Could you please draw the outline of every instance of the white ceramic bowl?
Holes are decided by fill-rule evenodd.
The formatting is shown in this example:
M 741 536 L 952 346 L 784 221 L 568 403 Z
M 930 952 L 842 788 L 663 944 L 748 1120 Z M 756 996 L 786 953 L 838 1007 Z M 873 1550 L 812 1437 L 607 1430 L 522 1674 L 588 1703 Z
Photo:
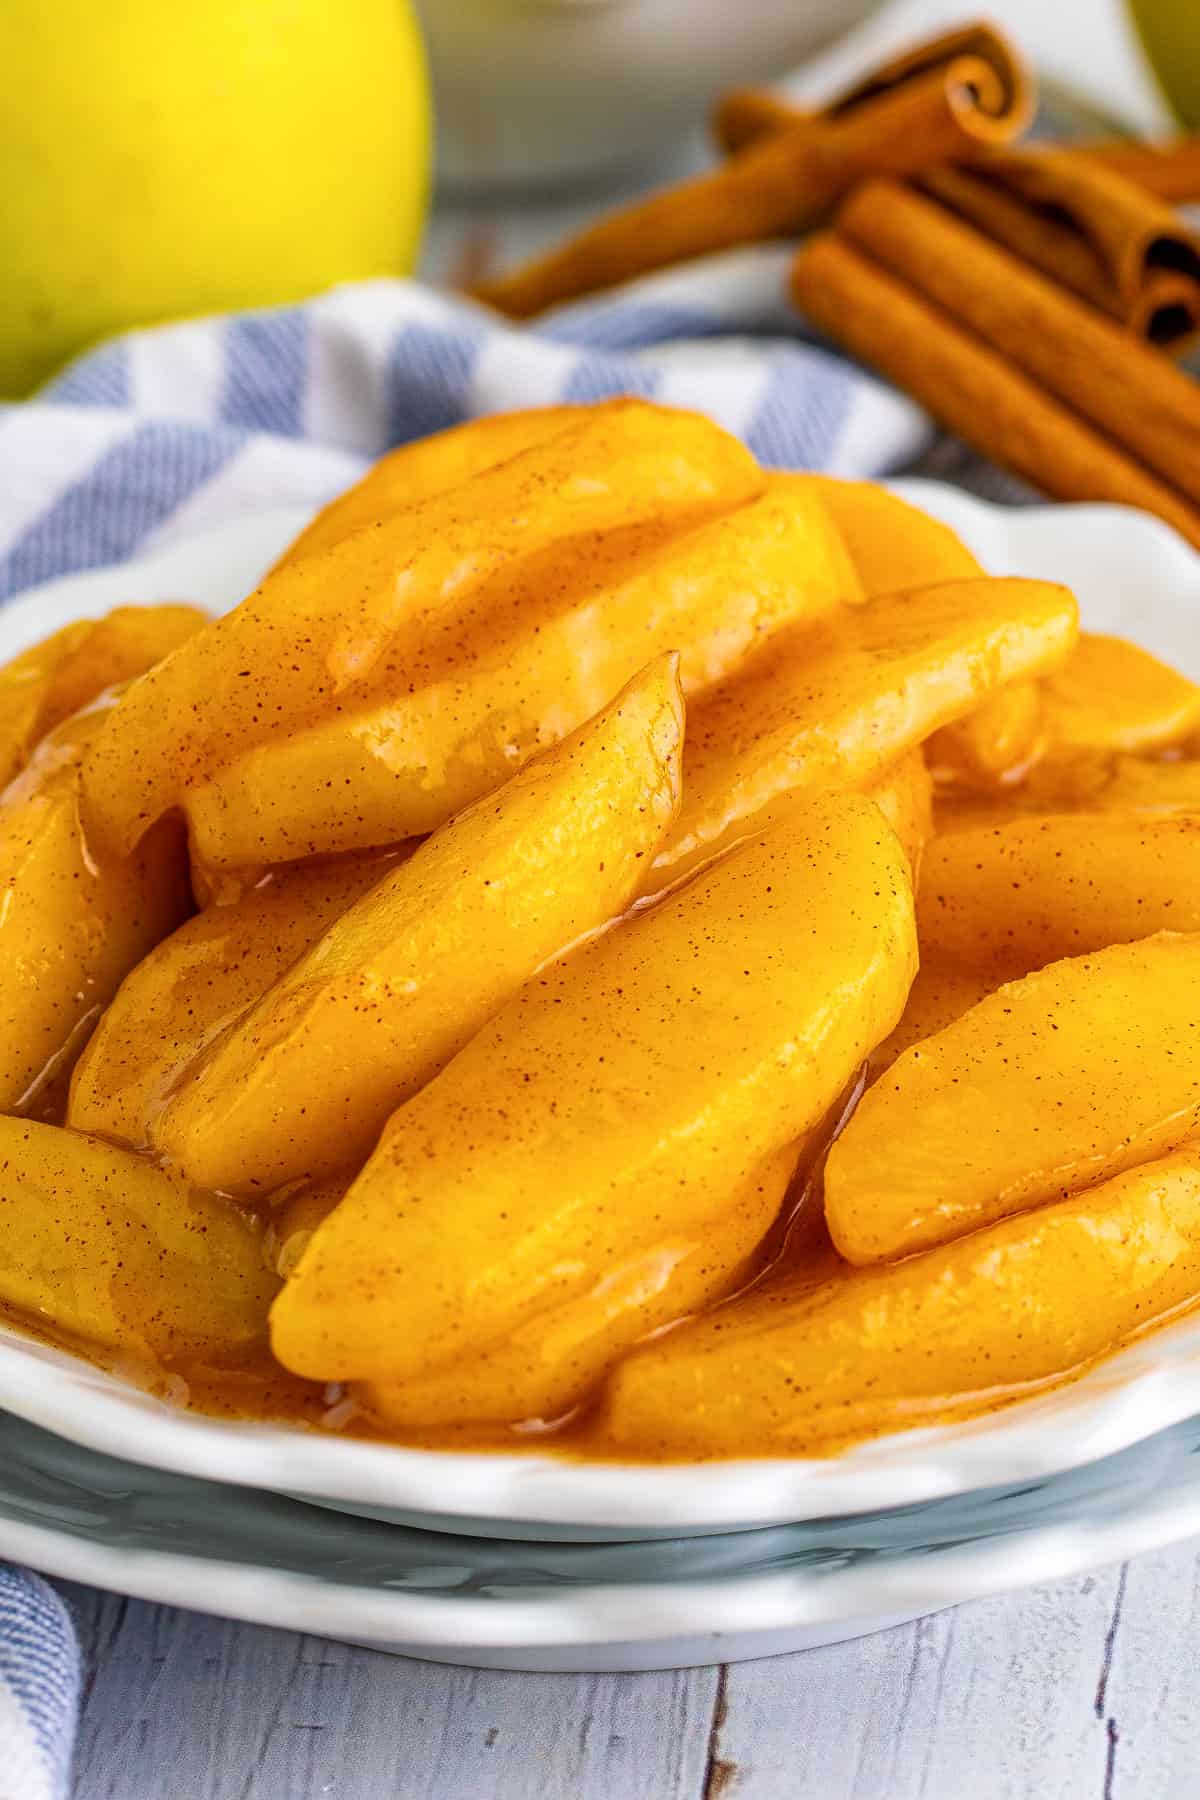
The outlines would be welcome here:
M 269 1424 L 218 1422 L 167 1406 L 77 1361 L 0 1327 L 0 1407 L 86 1446 L 164 1470 L 320 1499 L 342 1508 L 461 1532 L 590 1540 L 729 1531 L 922 1503 L 1000 1483 L 1041 1480 L 1114 1452 L 1200 1412 L 1200 1314 L 1193 1314 L 1108 1360 L 1071 1385 L 988 1417 L 953 1426 L 894 1433 L 829 1460 L 757 1460 L 692 1466 L 642 1467 L 572 1463 L 533 1448 L 502 1455 L 439 1453 L 361 1442 Z M 955 527 L 991 572 L 1058 578 L 1074 587 L 1089 628 L 1128 634 L 1200 679 L 1200 558 L 1161 522 L 1127 509 L 1104 506 L 1001 508 L 932 483 L 900 482 L 896 488 Z M 218 607 L 238 601 L 307 519 L 291 508 L 212 530 L 141 562 L 49 583 L 0 611 L 0 661 L 57 626 L 139 595 L 185 595 Z
M 732 85 L 776 77 L 867 17 L 880 0 L 698 0 L 417 0 L 430 54 L 438 132 L 438 172 L 449 183 L 472 188 L 564 182 L 632 165 L 657 154 L 703 118 L 718 94 Z
M 1200 1530 L 1200 1420 L 1192 1420 L 1118 1455 L 1070 1473 L 914 1508 L 729 1535 L 614 1544 L 520 1543 L 501 1537 L 452 1537 L 329 1512 L 268 1493 L 153 1470 L 85 1450 L 0 1413 L 0 1554 L 56 1574 L 152 1600 L 353 1641 L 429 1660 L 511 1669 L 627 1671 L 737 1661 L 834 1643 L 1005 1589 L 1054 1580 L 1173 1543 Z

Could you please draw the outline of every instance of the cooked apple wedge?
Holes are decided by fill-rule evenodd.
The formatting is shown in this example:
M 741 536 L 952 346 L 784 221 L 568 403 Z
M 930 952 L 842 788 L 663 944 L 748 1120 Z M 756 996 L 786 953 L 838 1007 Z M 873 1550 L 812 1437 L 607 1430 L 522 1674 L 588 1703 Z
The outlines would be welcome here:
M 933 796 L 932 781 L 920 749 L 914 749 L 884 770 L 881 777 L 863 790 L 864 797 L 874 802 L 902 845 L 914 885 L 920 868 L 925 846 L 932 832 Z M 756 814 L 750 823 L 753 833 L 769 829 L 787 819 L 794 808 L 808 806 L 812 790 L 797 788 L 787 792 Z M 662 885 L 658 875 L 651 874 L 647 890 L 654 894 Z
M 922 943 L 919 968 L 899 1023 L 871 1055 L 869 1074 L 876 1077 L 893 1064 L 905 1051 L 942 1031 L 1004 983 L 1029 973 L 1028 968 L 1000 962 L 966 967 Z
M 1106 810 L 1125 810 L 1147 815 L 1200 815 L 1200 759 L 1160 760 L 1130 756 L 1119 756 L 1112 760 L 1105 783 L 1091 804 Z
M 1200 1153 L 1182 1151 L 1087 1190 L 883 1269 L 833 1271 L 820 1286 L 774 1282 L 634 1352 L 612 1376 L 601 1429 L 613 1447 L 643 1457 L 831 1453 L 849 1440 L 920 1425 L 1027 1395 L 1035 1385 L 1071 1375 L 1145 1327 L 1200 1295 Z
M 980 578 L 887 595 L 780 636 L 749 664 L 696 703 L 689 714 L 684 773 L 684 800 L 678 820 L 658 858 L 651 885 L 665 886 L 750 828 L 755 815 L 793 789 L 821 784 L 859 790 L 877 779 L 883 769 L 939 726 L 965 713 L 1005 682 L 1052 666 L 1067 654 L 1077 635 L 1077 610 L 1070 592 L 1057 584 L 1029 580 Z
M 391 1112 L 450 1059 L 502 1002 L 546 961 L 619 914 L 628 903 L 677 809 L 683 720 L 675 657 L 659 658 L 602 713 L 434 835 L 342 916 L 185 1078 L 153 1129 L 153 1139 L 197 1184 L 234 1193 L 262 1193 L 300 1179 L 312 1181 L 366 1156 Z
M 409 1430 L 459 1424 L 558 1419 L 582 1403 L 614 1360 L 647 1334 L 715 1302 L 747 1280 L 754 1268 L 754 1255 L 778 1215 L 797 1162 L 798 1146 L 791 1144 L 731 1193 L 721 1216 L 702 1229 L 662 1239 L 602 1274 L 590 1290 L 516 1326 L 487 1348 L 402 1382 L 364 1384 L 360 1398 L 380 1423 Z M 298 1224 L 287 1242 L 280 1273 L 290 1273 L 305 1245 L 295 1241 L 305 1226 Z
M 818 795 L 779 826 L 747 842 L 654 909 L 638 913 L 526 985 L 425 1089 L 396 1112 L 364 1170 L 306 1250 L 273 1311 L 273 1344 L 280 1361 L 300 1374 L 403 1383 L 498 1343 L 539 1318 L 548 1320 L 658 1247 L 693 1240 L 717 1226 L 756 1169 L 818 1125 L 872 1047 L 897 1020 L 916 964 L 911 891 L 902 849 L 873 804 L 855 796 Z
M 1162 930 L 1200 931 L 1200 818 L 1082 814 L 1016 816 L 998 823 L 973 826 L 931 839 L 923 856 L 917 904 L 921 965 L 899 1025 L 872 1057 L 873 1068 L 880 1072 L 911 1047 L 943 1030 L 994 990 L 1056 960 L 1135 941 Z
M 865 597 L 874 598 L 882 594 L 949 581 L 967 580 L 984 575 L 980 564 L 951 528 L 876 483 L 807 474 L 781 477 L 788 481 L 801 483 L 815 491 L 838 529 L 857 574 Z
M 132 969 L 105 1010 L 77 1066 L 71 1084 L 67 1121 L 73 1128 L 117 1139 L 139 1148 L 148 1144 L 154 1123 L 183 1074 L 217 1036 L 243 1015 L 346 909 L 380 879 L 406 849 L 277 870 L 233 903 L 209 907 L 186 921 Z
M 914 749 L 884 770 L 879 779 L 864 789 L 864 796 L 875 803 L 901 842 L 915 880 L 925 845 L 931 834 L 933 805 L 932 781 L 920 749 Z M 770 828 L 785 819 L 793 808 L 806 806 L 812 796 L 809 790 L 798 788 L 789 791 L 755 815 L 751 823 L 755 832 Z
M 949 527 L 878 485 L 819 476 L 793 477 L 814 484 L 843 538 L 867 598 L 912 587 L 982 576 L 983 567 Z M 933 766 L 973 785 L 991 786 L 1031 763 L 1040 752 L 1046 736 L 1043 703 L 1038 683 L 1014 680 L 964 716 L 932 733 L 928 748 Z
M 1046 753 L 1051 741 L 1048 711 L 1040 683 L 1020 680 L 1000 689 L 985 703 L 957 721 L 932 734 L 926 745 L 927 760 L 941 782 L 951 781 L 985 791 L 999 789 L 1021 779 Z
M 0 1115 L 0 1300 L 37 1322 L 100 1346 L 142 1347 L 164 1362 L 178 1355 L 234 1350 L 265 1340 L 267 1308 L 279 1282 L 266 1270 L 257 1233 L 241 1213 L 220 1198 L 192 1192 L 180 1178 L 117 1146 L 52 1126 Z
M 1059 962 L 999 988 L 945 1029 L 909 1050 L 870 1088 L 828 1157 L 825 1179 L 826 1218 L 836 1247 L 851 1263 L 867 1263 L 905 1256 L 1106 1178 L 1179 1147 L 1200 1125 L 1200 934 L 1164 934 Z
M 66 721 L 46 738 L 28 766 L 0 797 L 0 1110 L 30 1105 L 43 1082 L 66 1078 L 95 1020 L 129 970 L 191 911 L 185 840 L 178 820 L 163 820 L 128 857 L 99 852 L 86 838 L 80 822 L 79 772 L 81 755 L 103 725 L 105 716 L 97 711 Z
M 584 419 L 593 409 L 582 404 L 544 407 L 482 416 L 398 447 L 376 461 L 362 479 L 323 508 L 281 557 L 277 567 L 326 549 L 358 529 L 376 524 L 403 508 L 460 484 Z
M 141 674 L 208 623 L 207 615 L 195 607 L 182 604 L 118 607 L 100 620 L 83 620 L 70 624 L 0 668 L 0 790 L 23 768 L 35 744 L 65 719 L 110 688 Z
M 1160 931 L 1200 932 L 1200 818 L 1078 813 L 1028 816 L 941 835 L 929 844 L 922 866 L 917 915 L 922 946 L 971 966 L 1005 961 L 1018 974 L 1055 960 L 1143 938 Z
M 71 623 L 0 667 L 0 789 L 6 786 L 22 768 L 36 742 L 67 714 L 61 712 L 55 719 L 52 696 L 58 670 L 69 663 L 81 642 L 91 630 L 90 620 Z
M 134 684 L 89 752 L 83 776 L 91 823 L 100 842 L 123 851 L 186 792 L 254 748 L 360 708 L 456 679 L 518 634 L 530 596 L 549 583 L 583 583 L 596 560 L 613 567 L 633 553 L 761 494 L 765 479 L 744 446 L 704 418 L 630 400 L 593 408 L 579 423 L 477 477 L 271 573 L 253 595 Z M 411 831 L 397 810 L 383 841 L 396 841 Z M 446 754 L 472 760 L 472 743 L 453 740 Z
M 1070 659 L 1045 683 L 1044 696 L 1049 732 L 1057 743 L 1067 748 L 1134 753 L 1160 751 L 1182 743 L 1200 726 L 1200 687 L 1141 647 L 1120 637 L 1083 633 Z
M 1125 814 L 1152 817 L 1200 816 L 1200 760 L 1119 754 L 1092 750 L 1060 749 L 1050 753 L 1020 781 L 987 794 L 959 789 L 935 788 L 934 829 L 939 836 L 994 825 L 1003 826 L 1022 816 L 1061 814 Z
M 285 1279 L 295 1267 L 317 1228 L 341 1201 L 356 1170 L 284 1195 L 269 1214 L 264 1235 L 264 1248 L 269 1265 Z
M 866 796 L 875 802 L 903 845 L 915 883 L 926 845 L 932 833 L 932 780 L 920 749 L 914 749 L 901 758 L 872 785 L 864 790 Z
M 258 746 L 184 796 L 195 850 L 209 866 L 231 868 L 374 844 L 400 834 L 425 833 L 509 777 L 524 761 L 600 710 L 653 654 L 679 647 L 682 690 L 689 696 L 711 686 L 787 625 L 831 613 L 855 582 L 838 539 L 809 491 L 771 488 L 764 496 L 612 563 L 592 558 L 573 589 L 557 578 L 523 597 L 519 629 L 435 681 L 360 707 L 347 706 L 336 718 Z

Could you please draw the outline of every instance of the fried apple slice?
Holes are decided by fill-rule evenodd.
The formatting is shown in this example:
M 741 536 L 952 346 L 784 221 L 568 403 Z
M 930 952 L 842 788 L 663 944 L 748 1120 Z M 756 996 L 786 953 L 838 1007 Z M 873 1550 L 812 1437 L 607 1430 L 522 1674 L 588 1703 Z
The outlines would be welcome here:
M 1114 759 L 1107 781 L 1095 803 L 1107 810 L 1126 810 L 1149 816 L 1200 815 L 1200 761 L 1189 759 L 1174 761 L 1158 761 L 1122 755 Z
M 89 752 L 83 777 L 90 818 L 99 842 L 124 850 L 185 793 L 256 747 L 364 707 L 458 677 L 519 634 L 529 598 L 547 583 L 583 580 L 590 561 L 616 566 L 622 556 L 731 509 L 763 491 L 763 476 L 743 445 L 700 416 L 623 400 L 595 408 L 579 424 L 456 487 L 270 574 L 254 594 L 134 684 Z M 472 747 L 451 735 L 445 755 L 471 761 Z M 397 814 L 383 842 L 410 835 Z
M 1069 805 L 1114 807 L 1127 803 L 1116 777 L 1118 763 L 1128 765 L 1136 776 L 1137 764 L 1117 752 L 1152 753 L 1186 744 L 1195 730 L 1200 702 L 1200 688 L 1141 648 L 1120 638 L 1084 633 L 1063 667 L 1033 689 L 1015 685 L 949 732 L 934 734 L 927 751 L 938 777 L 979 789 L 1008 789 L 995 795 L 995 809 L 1049 810 Z M 1026 781 L 1026 773 L 1044 756 L 1048 761 Z M 951 794 L 948 806 L 955 808 L 959 798 Z
M 817 493 L 841 535 L 866 598 L 941 582 L 968 580 L 983 575 L 983 568 L 951 528 L 876 483 L 807 474 L 784 478 L 804 484 Z
M 491 1347 L 539 1317 L 548 1319 L 657 1246 L 672 1245 L 718 1224 L 755 1169 L 816 1126 L 899 1014 L 916 964 L 911 891 L 901 848 L 875 806 L 857 796 L 818 795 L 775 829 L 749 841 L 654 909 L 640 912 L 525 986 L 421 1093 L 396 1112 L 362 1173 L 306 1250 L 273 1311 L 273 1345 L 285 1367 L 321 1378 L 404 1382 Z
M 657 860 L 649 890 L 679 878 L 749 828 L 755 815 L 791 790 L 821 784 L 856 790 L 868 786 L 899 756 L 1003 683 L 1048 668 L 1067 654 L 1076 636 L 1077 610 L 1069 591 L 1055 583 L 983 578 L 888 595 L 787 633 L 690 709 L 684 768 L 684 800 L 678 820 Z
M 198 606 L 180 602 L 165 602 L 156 604 L 122 606 L 87 624 L 87 630 L 69 656 L 58 666 L 49 695 L 44 731 L 93 702 L 98 696 L 141 675 L 212 623 L 211 616 Z
M 922 860 L 925 846 L 932 834 L 932 781 L 920 749 L 914 749 L 901 758 L 864 792 L 876 803 L 903 846 L 915 884 Z
M 241 1212 L 217 1197 L 195 1193 L 178 1177 L 121 1148 L 57 1127 L 0 1115 L 0 1213 L 4 1226 L 0 1264 L 0 1300 L 24 1313 L 42 1329 L 49 1326 L 98 1346 L 145 1349 L 164 1362 L 180 1355 L 235 1350 L 264 1340 L 267 1309 L 279 1282 L 265 1269 L 257 1233 Z
M 898 590 L 952 580 L 967 580 L 985 573 L 978 561 L 949 527 L 876 484 L 818 476 L 798 477 L 815 485 L 843 537 L 867 599 Z M 930 762 L 941 774 L 988 788 L 1036 761 L 1045 741 L 1043 706 L 1036 682 L 1012 682 L 964 717 L 933 732 L 929 746 Z
M 269 1213 L 264 1238 L 264 1249 L 269 1267 L 283 1279 L 291 1274 L 317 1228 L 341 1201 L 356 1170 L 344 1176 L 336 1176 L 298 1191 L 289 1191 Z
M 232 904 L 213 906 L 189 919 L 156 947 L 128 974 L 105 1011 L 73 1074 L 67 1118 L 72 1127 L 143 1147 L 148 1144 L 152 1125 L 183 1073 L 219 1034 L 255 1004 L 297 958 L 309 949 L 335 919 L 374 885 L 407 849 L 276 870 Z
M 1200 1295 L 1200 1154 L 1183 1150 L 1089 1189 L 886 1268 L 835 1272 L 819 1286 L 775 1282 L 653 1342 L 626 1359 L 612 1375 L 601 1429 L 612 1446 L 641 1457 L 828 1454 L 849 1442 L 886 1431 L 931 1424 L 980 1407 L 1027 1397 L 1033 1387 L 1076 1374 L 1150 1324 Z
M 797 1162 L 798 1146 L 788 1145 L 732 1194 L 720 1217 L 699 1231 L 664 1239 L 605 1272 L 589 1291 L 519 1325 L 484 1350 L 404 1382 L 364 1384 L 360 1395 L 368 1411 L 385 1426 L 410 1430 L 466 1423 L 496 1423 L 558 1419 L 584 1401 L 610 1366 L 639 1339 L 669 1323 L 713 1303 L 743 1283 L 753 1271 L 755 1253 L 778 1215 Z M 297 1262 L 289 1239 L 286 1275 Z
M 359 529 L 376 524 L 406 506 L 448 490 L 577 423 L 595 409 L 584 405 L 561 405 L 484 415 L 396 448 L 375 462 L 363 478 L 323 508 L 290 546 L 275 566 L 280 567 L 324 550 Z
M 424 833 L 508 778 L 526 759 L 593 715 L 655 654 L 679 646 L 684 694 L 705 690 L 790 623 L 831 613 L 854 580 L 839 541 L 811 493 L 772 487 L 764 496 L 612 566 L 588 562 L 572 588 L 564 576 L 523 601 L 521 631 L 441 679 L 258 747 L 185 795 L 195 851 L 208 866 L 229 868 L 369 845 L 394 835 Z
M 1143 938 L 1160 931 L 1200 932 L 1200 817 L 1145 817 L 1129 814 L 1062 814 L 1028 816 L 940 836 L 927 848 L 917 904 L 921 945 L 970 966 L 1004 961 L 1018 974 L 1055 960 Z
M 1148 817 L 1200 816 L 1200 761 L 1173 757 L 1166 759 L 1083 750 L 1060 750 L 1049 755 L 1021 781 L 989 794 L 961 790 L 935 790 L 934 829 L 938 835 L 1008 823 L 1027 815 L 1123 813 Z
M 900 841 L 915 883 L 924 847 L 932 831 L 932 782 L 920 749 L 914 749 L 884 770 L 879 779 L 864 790 L 864 796 L 874 802 Z M 793 809 L 808 805 L 811 790 L 799 788 L 790 791 L 755 815 L 750 823 L 750 829 L 757 833 L 785 820 Z
M 658 659 L 602 713 L 433 836 L 343 915 L 186 1077 L 153 1129 L 153 1140 L 198 1184 L 234 1193 L 263 1193 L 298 1179 L 311 1182 L 368 1155 L 390 1113 L 450 1059 L 509 995 L 551 958 L 623 911 L 677 810 L 683 719 L 674 655 Z
M 835 1245 L 847 1260 L 861 1265 L 913 1253 L 1096 1182 L 1177 1148 L 1200 1127 L 1200 934 L 1165 934 L 1058 962 L 998 989 L 947 1028 L 903 1054 L 866 1094 L 828 1157 L 825 1180 L 826 1216 Z
M 168 603 L 154 606 L 117 608 L 100 620 L 83 620 L 70 624 L 0 668 L 0 789 L 22 769 L 36 743 L 65 719 L 110 688 L 138 676 L 209 622 L 206 614 L 194 606 Z
M 1068 662 L 1045 682 L 1043 693 L 1049 733 L 1056 744 L 1074 749 L 1135 753 L 1161 750 L 1184 742 L 1200 723 L 1200 687 L 1139 646 L 1119 637 L 1084 633 Z
M 1018 781 L 1047 751 L 1051 734 L 1041 686 L 1033 682 L 1013 682 L 962 719 L 933 733 L 927 745 L 927 757 L 940 782 L 952 781 L 987 791 Z
M 44 1081 L 65 1078 L 99 1014 L 130 969 L 192 910 L 185 842 L 179 821 L 165 819 L 127 858 L 98 851 L 86 838 L 80 823 L 79 760 L 104 724 L 104 714 L 96 711 L 66 721 L 45 739 L 29 765 L 0 798 L 0 1109 L 29 1106 Z
M 20 772 L 36 742 L 67 714 L 54 718 L 51 696 L 58 670 L 70 661 L 76 648 L 90 632 L 91 620 L 71 623 L 0 667 L 0 790 Z
M 1029 972 L 1029 968 L 1000 962 L 965 966 L 921 942 L 920 965 L 898 1025 L 871 1054 L 869 1076 L 876 1079 L 906 1051 L 947 1028 L 1000 986 Z
M 1055 960 L 1137 940 L 1162 930 L 1200 931 L 1200 900 L 1195 887 L 1200 865 L 1200 818 L 1070 814 L 1020 817 L 937 837 L 923 858 L 917 908 L 921 966 L 898 1027 L 873 1055 L 872 1068 L 879 1073 L 907 1049 L 944 1029 L 995 989 Z

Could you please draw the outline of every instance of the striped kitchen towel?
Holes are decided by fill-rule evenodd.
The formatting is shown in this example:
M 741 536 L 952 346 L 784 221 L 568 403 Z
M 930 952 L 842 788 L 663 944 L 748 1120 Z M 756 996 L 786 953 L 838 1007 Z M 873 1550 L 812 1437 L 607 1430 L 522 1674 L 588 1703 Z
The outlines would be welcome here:
M 0 1562 L 0 1795 L 5 1800 L 62 1800 L 67 1793 L 79 1695 L 79 1657 L 74 1629 L 63 1602 L 44 1581 Z
M 768 247 L 713 259 L 547 315 L 534 330 L 510 327 L 473 305 L 412 282 L 385 280 L 340 287 L 303 305 L 186 322 L 128 334 L 80 358 L 28 404 L 0 408 L 0 600 L 56 576 L 122 560 L 258 507 L 322 504 L 386 449 L 482 412 L 631 393 L 705 411 L 743 438 L 764 463 L 871 477 L 909 464 L 932 435 L 927 419 L 913 404 L 830 352 L 804 340 L 786 293 L 787 249 Z

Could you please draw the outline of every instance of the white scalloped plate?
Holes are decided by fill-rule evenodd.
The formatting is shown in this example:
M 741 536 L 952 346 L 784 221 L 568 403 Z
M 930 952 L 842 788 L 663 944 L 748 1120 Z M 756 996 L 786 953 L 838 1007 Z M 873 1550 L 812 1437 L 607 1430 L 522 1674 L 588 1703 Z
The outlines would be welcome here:
M 966 1424 L 892 1434 L 828 1460 L 759 1460 L 689 1466 L 586 1465 L 532 1449 L 513 1454 L 452 1454 L 363 1443 L 279 1425 L 219 1423 L 163 1404 L 99 1371 L 0 1328 L 0 1406 L 83 1445 L 166 1470 L 324 1500 L 332 1505 L 484 1535 L 598 1538 L 726 1531 L 910 1505 L 1005 1482 L 1040 1480 L 1120 1449 L 1200 1412 L 1200 1318 L 1193 1316 L 1149 1337 L 1056 1391 Z M 1061 578 L 1076 589 L 1089 628 L 1124 633 L 1200 678 L 1200 558 L 1162 523 L 1130 510 L 1103 506 L 1001 509 L 935 483 L 907 482 L 896 488 L 954 526 L 992 572 Z M 218 607 L 236 602 L 307 518 L 290 509 L 252 518 L 176 545 L 142 561 L 47 584 L 0 611 L 0 660 L 70 619 L 130 600 L 187 596 Z
M 629 1670 L 739 1661 L 844 1641 L 966 1600 L 1064 1577 L 1173 1543 L 1200 1531 L 1200 1420 L 1190 1421 L 1098 1463 L 1041 1481 L 947 1499 L 914 1508 L 720 1535 L 613 1544 L 569 1544 L 447 1535 L 335 1513 L 273 1494 L 157 1471 L 89 1451 L 0 1412 L 0 1553 L 65 1578 L 88 1581 L 138 1597 L 353 1641 L 430 1660 L 512 1669 Z

